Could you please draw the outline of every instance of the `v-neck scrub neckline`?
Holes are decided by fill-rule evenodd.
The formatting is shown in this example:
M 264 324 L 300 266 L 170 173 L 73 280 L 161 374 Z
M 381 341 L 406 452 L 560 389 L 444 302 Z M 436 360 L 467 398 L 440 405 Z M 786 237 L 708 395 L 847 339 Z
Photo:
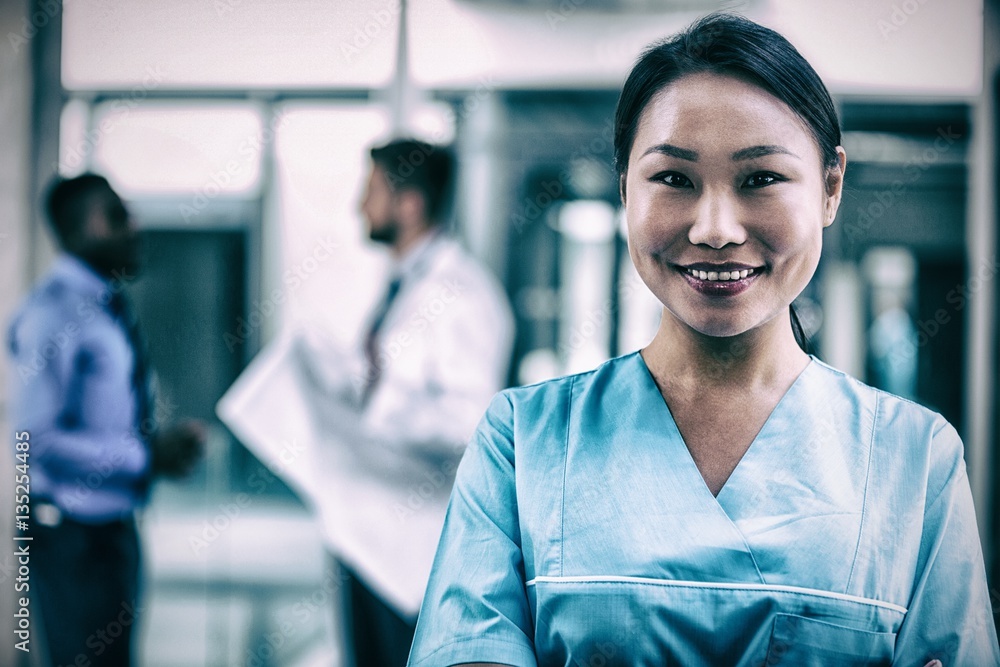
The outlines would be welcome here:
M 682 450 L 675 453 L 678 464 L 686 468 L 688 461 L 704 487 L 704 491 L 715 500 L 728 515 L 725 499 L 718 499 L 723 495 L 738 495 L 742 489 L 738 488 L 730 493 L 726 492 L 735 477 L 753 476 L 753 471 L 746 473 L 740 470 L 747 467 L 757 468 L 753 462 L 762 446 L 758 444 L 760 440 L 770 441 L 768 432 L 776 413 L 785 409 L 786 403 L 793 403 L 797 400 L 798 386 L 804 382 L 803 377 L 809 373 L 818 360 L 813 355 L 809 355 L 809 361 L 785 391 L 770 412 L 761 427 L 717 494 L 712 493 L 688 446 L 672 412 L 641 352 L 636 352 L 625 359 L 633 358 L 645 373 L 636 372 L 648 379 L 646 391 L 651 391 L 661 404 L 659 410 L 651 406 L 650 413 L 660 415 L 672 437 L 667 440 L 672 445 L 679 442 Z M 749 456 L 751 462 L 744 465 Z M 763 457 L 772 459 L 764 452 Z

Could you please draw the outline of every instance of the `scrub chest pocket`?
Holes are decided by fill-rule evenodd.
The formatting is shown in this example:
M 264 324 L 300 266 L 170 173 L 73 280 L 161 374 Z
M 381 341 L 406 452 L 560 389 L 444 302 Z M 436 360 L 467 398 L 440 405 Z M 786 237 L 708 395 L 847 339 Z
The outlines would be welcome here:
M 840 667 L 861 666 L 891 666 L 896 637 L 896 633 L 861 630 L 801 616 L 781 613 L 776 615 L 765 665 L 794 665 L 798 667 L 815 667 L 836 665 Z

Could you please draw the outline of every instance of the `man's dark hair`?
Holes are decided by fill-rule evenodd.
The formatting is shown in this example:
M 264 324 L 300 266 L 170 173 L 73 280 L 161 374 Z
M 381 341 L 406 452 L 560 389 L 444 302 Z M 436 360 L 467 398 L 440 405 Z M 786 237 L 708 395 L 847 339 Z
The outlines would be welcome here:
M 396 192 L 409 190 L 416 191 L 422 195 L 425 203 L 425 215 L 431 225 L 441 223 L 447 214 L 455 168 L 453 156 L 448 148 L 429 144 L 415 139 L 396 139 L 383 146 L 373 147 L 370 152 L 373 163 L 382 170 L 392 190 Z
M 114 191 L 105 177 L 91 173 L 86 173 L 76 177 L 67 179 L 57 177 L 49 186 L 45 200 L 45 209 L 48 221 L 59 242 L 63 245 L 75 238 L 80 233 L 93 206 L 100 196 L 114 195 Z

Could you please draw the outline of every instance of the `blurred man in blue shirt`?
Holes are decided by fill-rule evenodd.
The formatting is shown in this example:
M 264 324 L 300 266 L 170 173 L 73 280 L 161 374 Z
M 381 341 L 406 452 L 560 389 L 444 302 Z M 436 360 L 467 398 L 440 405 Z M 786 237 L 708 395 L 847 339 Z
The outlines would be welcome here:
M 12 319 L 7 347 L 11 358 L 11 417 L 15 431 L 30 433 L 31 553 L 31 601 L 41 611 L 49 657 L 54 665 L 85 664 L 130 665 L 131 639 L 139 610 L 139 541 L 133 512 L 146 502 L 153 475 L 181 476 L 196 463 L 204 443 L 203 425 L 189 420 L 161 430 L 157 425 L 153 387 L 144 341 L 125 286 L 138 272 L 138 235 L 122 201 L 103 177 L 87 174 L 53 184 L 46 201 L 49 220 L 62 253 Z

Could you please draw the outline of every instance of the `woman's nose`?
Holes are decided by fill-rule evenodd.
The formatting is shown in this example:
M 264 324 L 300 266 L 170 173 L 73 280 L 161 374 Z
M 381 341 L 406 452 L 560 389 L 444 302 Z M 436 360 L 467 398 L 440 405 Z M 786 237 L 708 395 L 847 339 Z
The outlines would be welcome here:
M 730 244 L 740 245 L 746 241 L 748 233 L 740 221 L 739 208 L 731 196 L 721 193 L 704 192 L 694 212 L 694 219 L 688 234 L 690 242 L 695 245 L 706 245 L 715 249 L 720 249 Z

